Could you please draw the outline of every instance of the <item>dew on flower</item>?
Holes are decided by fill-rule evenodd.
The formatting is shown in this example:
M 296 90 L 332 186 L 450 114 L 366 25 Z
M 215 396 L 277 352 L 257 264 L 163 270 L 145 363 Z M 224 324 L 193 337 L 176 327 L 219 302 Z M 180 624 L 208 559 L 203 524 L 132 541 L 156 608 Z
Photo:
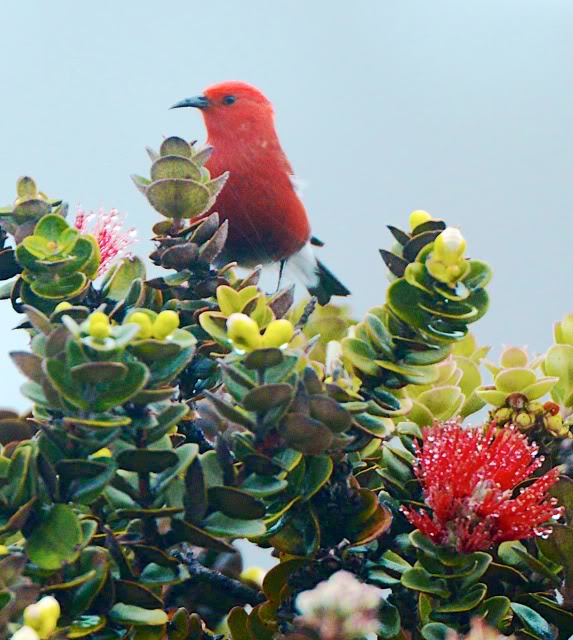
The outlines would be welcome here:
M 538 446 L 529 444 L 524 435 L 513 428 L 497 430 L 493 423 L 484 430 L 480 428 L 463 428 L 456 421 L 438 423 L 424 432 L 423 445 L 418 450 L 415 472 L 422 486 L 427 508 L 420 511 L 406 507 L 402 511 L 414 526 L 436 543 L 449 545 L 464 553 L 488 549 L 506 540 L 524 539 L 545 534 L 548 530 L 546 524 L 562 516 L 562 509 L 556 506 L 555 500 L 547 495 L 547 491 L 558 479 L 559 471 L 556 467 L 513 496 L 515 488 L 541 466 L 543 457 L 537 457 Z

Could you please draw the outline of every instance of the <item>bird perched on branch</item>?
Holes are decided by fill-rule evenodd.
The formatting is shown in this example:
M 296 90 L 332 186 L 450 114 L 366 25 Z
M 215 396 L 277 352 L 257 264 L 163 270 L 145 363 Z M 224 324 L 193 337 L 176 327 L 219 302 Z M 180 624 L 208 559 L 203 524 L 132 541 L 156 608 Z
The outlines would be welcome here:
M 171 108 L 192 107 L 201 109 L 208 133 L 208 142 L 213 148 L 213 153 L 205 165 L 214 176 L 229 170 L 231 176 L 218 197 L 214 208 L 229 225 L 229 235 L 221 258 L 223 262 L 236 261 L 240 266 L 251 267 L 260 264 L 278 263 L 281 276 L 285 267 L 304 283 L 311 294 L 316 296 L 320 304 L 327 304 L 332 296 L 347 296 L 350 292 L 314 255 L 313 246 L 323 244 L 313 237 L 305 208 L 297 193 L 293 179 L 293 170 L 281 146 L 275 129 L 272 103 L 256 88 L 243 82 L 230 81 L 211 86 L 201 95 L 184 99 Z

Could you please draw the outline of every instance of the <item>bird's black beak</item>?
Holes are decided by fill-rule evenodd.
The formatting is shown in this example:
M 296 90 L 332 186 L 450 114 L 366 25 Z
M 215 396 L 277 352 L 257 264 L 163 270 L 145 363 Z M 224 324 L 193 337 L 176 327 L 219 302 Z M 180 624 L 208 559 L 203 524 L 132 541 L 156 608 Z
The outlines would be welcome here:
M 170 109 L 180 108 L 187 107 L 192 107 L 202 109 L 206 109 L 210 104 L 208 97 L 201 95 L 188 98 L 184 99 L 180 101 L 173 105 Z

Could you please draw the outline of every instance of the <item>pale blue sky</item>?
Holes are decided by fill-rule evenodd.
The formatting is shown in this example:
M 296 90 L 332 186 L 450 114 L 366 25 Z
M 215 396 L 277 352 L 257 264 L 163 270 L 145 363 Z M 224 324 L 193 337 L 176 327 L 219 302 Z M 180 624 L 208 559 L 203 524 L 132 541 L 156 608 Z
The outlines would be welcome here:
M 321 256 L 355 293 L 353 303 L 358 313 L 383 302 L 387 280 L 377 248 L 391 244 L 385 224 L 404 225 L 412 208 L 423 208 L 462 227 L 472 255 L 489 260 L 495 271 L 491 311 L 476 329 L 481 342 L 529 344 L 535 350 L 544 350 L 551 340 L 551 323 L 573 308 L 572 282 L 573 96 L 571 69 L 573 57 L 573 2 L 569 0 L 299 0 L 136 1 L 2 0 L 0 203 L 12 201 L 16 177 L 32 174 L 43 190 L 89 208 L 118 207 L 146 240 L 156 216 L 130 182 L 129 174 L 148 170 L 144 145 L 157 146 L 165 133 L 203 139 L 204 131 L 199 114 L 189 110 L 168 111 L 170 105 L 221 79 L 242 79 L 258 85 L 274 101 L 281 138 L 296 171 L 308 184 L 305 197 L 315 233 L 328 243 Z M 26 407 L 18 398 L 19 379 L 5 353 L 25 346 L 25 336 L 5 331 L 18 321 L 4 302 L 0 326 L 3 331 L 1 370 L 3 406 Z

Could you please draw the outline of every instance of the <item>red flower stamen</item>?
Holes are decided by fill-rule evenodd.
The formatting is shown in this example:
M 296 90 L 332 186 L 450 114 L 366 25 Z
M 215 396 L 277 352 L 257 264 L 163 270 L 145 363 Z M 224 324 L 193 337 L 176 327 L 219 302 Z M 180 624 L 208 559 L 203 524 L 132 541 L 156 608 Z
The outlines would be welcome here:
M 547 535 L 551 529 L 547 523 L 562 516 L 562 509 L 556 506 L 557 501 L 547 495 L 547 491 L 559 478 L 559 469 L 553 469 L 514 496 L 516 486 L 531 476 L 542 464 L 543 458 L 537 456 L 539 447 L 528 442 L 526 436 L 511 427 L 498 430 L 491 423 L 485 431 L 480 428 L 464 428 L 456 422 L 440 423 L 424 431 L 422 447 L 418 449 L 415 472 L 422 486 L 427 509 L 419 511 L 404 507 L 403 512 L 412 524 L 435 543 L 452 547 L 464 553 L 488 549 L 504 541 L 525 539 L 538 535 Z

